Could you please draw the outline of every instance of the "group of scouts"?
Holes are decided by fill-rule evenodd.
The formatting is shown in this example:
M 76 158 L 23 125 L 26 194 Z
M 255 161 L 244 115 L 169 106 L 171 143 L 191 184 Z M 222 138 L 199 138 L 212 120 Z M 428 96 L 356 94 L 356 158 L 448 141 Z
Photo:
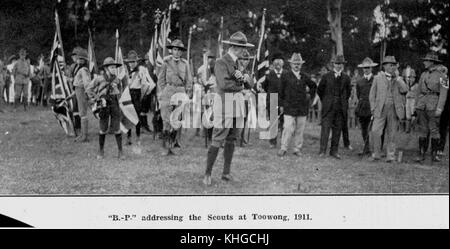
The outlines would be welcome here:
M 88 125 L 87 112 L 90 105 L 97 106 L 94 114 L 98 115 L 100 126 L 98 159 L 103 159 L 106 133 L 115 134 L 119 158 L 124 159 L 120 126 L 122 116 L 119 104 L 120 97 L 126 86 L 130 88 L 131 101 L 139 117 L 139 121 L 135 128 L 136 136 L 136 144 L 140 145 L 140 128 L 150 130 L 146 121 L 150 103 L 157 103 L 162 121 L 162 137 L 165 142 L 171 141 L 179 146 L 180 129 L 175 129 L 171 123 L 172 113 L 179 104 L 171 99 L 177 93 L 186 94 L 192 98 L 197 83 L 201 89 L 203 98 L 202 103 L 213 118 L 213 128 L 204 135 L 210 138 L 210 144 L 207 152 L 206 167 L 203 183 L 207 186 L 212 184 L 211 173 L 220 149 L 223 148 L 224 166 L 221 179 L 225 181 L 232 181 L 231 167 L 236 141 L 246 142 L 239 124 L 245 123 L 248 111 L 247 102 L 236 102 L 237 108 L 225 108 L 225 94 L 234 93 L 252 94 L 255 90 L 267 93 L 266 104 L 268 117 L 272 117 L 271 112 L 275 110 L 278 117 L 283 117 L 280 149 L 277 154 L 281 157 L 286 156 L 290 144 L 293 137 L 293 154 L 301 157 L 304 140 L 303 136 L 309 112 L 314 99 L 319 99 L 321 104 L 321 128 L 319 156 L 323 157 L 327 154 L 336 159 L 342 159 L 338 151 L 340 138 L 348 118 L 349 100 L 352 94 L 351 78 L 344 71 L 346 61 L 343 55 L 338 55 L 331 61 L 332 69 L 321 77 L 320 81 L 314 82 L 309 76 L 302 72 L 302 67 L 305 62 L 300 53 L 294 53 L 288 61 L 290 65 L 289 69 L 285 69 L 283 58 L 278 55 L 273 58 L 272 68 L 262 84 L 255 84 L 247 67 L 252 57 L 247 49 L 254 47 L 242 32 L 236 32 L 223 43 L 229 46 L 225 54 L 216 60 L 215 56 L 208 54 L 206 62 L 198 70 L 196 81 L 191 73 L 189 64 L 181 55 L 186 49 L 181 40 L 174 40 L 167 48 L 171 50 L 171 55 L 165 58 L 162 66 L 157 72 L 157 77 L 152 78 L 149 72 L 153 71 L 135 51 L 130 51 L 125 61 L 130 76 L 119 79 L 117 69 L 122 66 L 109 56 L 100 67 L 100 74 L 92 78 L 88 68 L 88 58 L 87 49 L 75 48 L 71 56 L 75 63 L 71 67 L 70 79 L 75 89 L 76 100 L 81 121 L 78 141 L 84 142 L 88 141 Z M 439 123 L 447 98 L 448 84 L 447 69 L 443 66 L 436 53 L 432 52 L 422 58 L 425 69 L 417 84 L 415 80 L 415 72 L 409 65 L 400 75 L 397 62 L 394 56 L 386 56 L 382 62 L 383 70 L 374 76 L 373 68 L 379 65 L 366 57 L 358 67 L 363 70 L 363 76 L 357 80 L 355 88 L 357 99 L 356 113 L 359 119 L 364 145 L 361 155 L 368 155 L 370 161 L 380 161 L 382 156 L 382 148 L 386 148 L 386 162 L 395 161 L 396 145 L 399 124 L 405 120 L 408 133 L 414 124 L 417 128 L 419 149 L 416 162 L 425 161 L 427 149 L 431 143 L 431 158 L 434 163 L 440 161 L 439 155 L 445 144 L 445 137 L 443 144 L 439 131 Z M 23 63 L 16 64 L 15 70 L 19 72 L 16 82 L 18 82 L 17 91 L 26 94 L 20 84 L 21 67 Z M 270 140 L 270 148 L 278 148 L 277 133 Z M 127 143 L 131 144 L 131 130 L 127 135 Z M 278 106 L 276 99 L 271 98 L 272 94 L 278 94 Z M 152 89 L 152 80 L 157 81 L 156 87 Z M 331 142 L 330 150 L 328 147 L 330 136 Z M 221 97 L 216 100 L 212 95 Z M 244 112 L 235 111 L 244 108 Z M 272 110 L 271 106 L 279 107 Z

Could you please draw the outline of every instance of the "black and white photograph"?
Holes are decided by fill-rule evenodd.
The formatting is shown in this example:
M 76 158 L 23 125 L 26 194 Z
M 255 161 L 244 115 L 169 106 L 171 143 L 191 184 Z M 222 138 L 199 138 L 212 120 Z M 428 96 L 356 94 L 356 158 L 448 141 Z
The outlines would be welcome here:
M 449 170 L 448 30 L 450 2 L 445 0 L 90 0 L 0 0 L 0 199 L 18 196 L 153 196 L 207 198 L 214 196 L 325 196 L 329 195 L 386 196 L 418 195 L 446 197 L 448 212 Z M 448 228 L 448 221 L 438 225 Z

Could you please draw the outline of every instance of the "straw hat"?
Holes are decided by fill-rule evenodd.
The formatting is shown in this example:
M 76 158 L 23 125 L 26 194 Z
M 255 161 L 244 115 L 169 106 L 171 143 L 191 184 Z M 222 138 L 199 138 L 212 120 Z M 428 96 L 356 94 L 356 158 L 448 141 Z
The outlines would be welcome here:
M 369 57 L 366 57 L 362 62 L 362 63 L 358 65 L 358 68 L 367 68 L 374 67 L 378 65 L 378 63 L 374 63 Z
M 430 61 L 440 63 L 442 62 L 439 58 L 438 54 L 435 52 L 430 52 L 423 58 L 421 59 L 424 61 Z
M 302 64 L 306 62 L 302 59 L 302 57 L 300 53 L 293 53 L 293 54 L 290 60 L 287 60 L 291 63 L 300 63 Z
M 398 63 L 395 58 L 394 56 L 386 56 L 384 59 L 382 64 L 385 65 L 383 64 L 388 64 L 388 63 L 392 64 L 396 64 Z

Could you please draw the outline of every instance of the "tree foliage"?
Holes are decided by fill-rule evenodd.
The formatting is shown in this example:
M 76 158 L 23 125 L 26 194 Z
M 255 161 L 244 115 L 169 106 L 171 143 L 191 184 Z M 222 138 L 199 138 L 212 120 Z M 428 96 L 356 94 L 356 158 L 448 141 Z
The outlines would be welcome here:
M 2 0 L 0 11 L 0 57 L 6 57 L 16 53 L 20 47 L 27 47 L 31 58 L 36 58 L 40 54 L 48 55 L 53 41 L 54 33 L 54 8 L 58 9 L 60 17 L 64 48 L 70 50 L 77 45 L 87 47 L 89 27 L 92 31 L 98 60 L 114 55 L 115 37 L 115 29 L 120 31 L 120 43 L 124 52 L 134 48 L 142 55 L 148 50 L 155 25 L 154 13 L 158 9 L 165 11 L 173 0 L 63 0 L 59 2 L 55 0 L 28 1 L 24 0 Z M 214 51 L 217 47 L 220 19 L 224 17 L 224 32 L 225 38 L 237 30 L 241 30 L 247 35 L 250 42 L 257 43 L 259 27 L 263 8 L 267 8 L 268 38 L 271 53 L 281 53 L 287 58 L 294 52 L 301 52 L 306 62 L 307 70 L 315 70 L 328 62 L 333 52 L 332 30 L 327 19 L 327 0 L 227 0 L 175 0 L 177 8 L 172 11 L 172 27 L 171 38 L 181 38 L 187 46 L 188 29 L 193 26 L 192 49 L 194 64 L 201 64 L 201 53 L 206 47 Z M 380 27 L 384 25 L 389 28 L 389 34 L 383 37 L 387 42 L 387 54 L 395 55 L 401 62 L 416 63 L 418 58 L 431 49 L 438 51 L 447 59 L 448 43 L 448 12 L 450 5 L 447 0 L 343 0 L 341 6 L 341 20 L 343 49 L 347 60 L 351 66 L 357 65 L 364 57 L 369 56 L 378 62 L 381 42 L 375 38 L 380 35 Z M 373 12 L 377 7 L 385 14 L 383 22 L 377 22 Z

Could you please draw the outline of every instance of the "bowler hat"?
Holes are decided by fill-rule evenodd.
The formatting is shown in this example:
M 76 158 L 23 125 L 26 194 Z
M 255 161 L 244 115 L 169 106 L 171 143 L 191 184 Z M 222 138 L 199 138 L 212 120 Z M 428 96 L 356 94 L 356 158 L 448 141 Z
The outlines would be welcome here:
M 283 55 L 280 53 L 275 53 L 271 58 L 271 60 L 272 62 L 277 59 L 279 59 L 284 60 Z
M 239 31 L 231 35 L 228 41 L 222 41 L 222 43 L 228 44 L 233 46 L 246 47 L 254 47 L 254 45 L 249 43 L 248 44 L 247 38 L 243 32 Z
M 114 59 L 112 57 L 109 57 L 105 58 L 105 59 L 103 63 L 100 67 L 100 68 L 104 68 L 112 65 L 116 66 L 120 66 L 123 64 L 117 63 L 116 63 Z
M 184 45 L 182 41 L 179 39 L 175 39 L 172 43 L 166 46 L 169 49 L 171 49 L 175 47 L 185 51 L 186 50 L 187 50 Z
M 302 59 L 302 57 L 300 53 L 293 53 L 293 54 L 290 60 L 287 60 L 291 63 L 300 63 L 302 64 L 306 62 Z
M 374 63 L 369 57 L 366 57 L 362 62 L 362 63 L 358 65 L 358 68 L 365 68 L 374 67 L 378 65 L 378 63 Z
M 346 62 L 345 58 L 343 57 L 345 56 L 340 54 L 338 55 L 334 58 L 333 58 L 331 62 L 337 64 L 345 64 Z
M 435 52 L 430 52 L 423 58 L 421 59 L 424 61 L 429 61 L 441 63 L 442 62 L 439 58 L 438 54 Z
M 144 60 L 145 59 L 140 58 L 135 50 L 130 50 L 127 55 L 127 57 L 124 61 L 128 63 L 131 62 L 136 62 Z
M 391 64 L 396 64 L 398 63 L 395 58 L 394 56 L 386 56 L 383 61 L 382 63 L 383 65 L 386 64 L 390 63 Z

